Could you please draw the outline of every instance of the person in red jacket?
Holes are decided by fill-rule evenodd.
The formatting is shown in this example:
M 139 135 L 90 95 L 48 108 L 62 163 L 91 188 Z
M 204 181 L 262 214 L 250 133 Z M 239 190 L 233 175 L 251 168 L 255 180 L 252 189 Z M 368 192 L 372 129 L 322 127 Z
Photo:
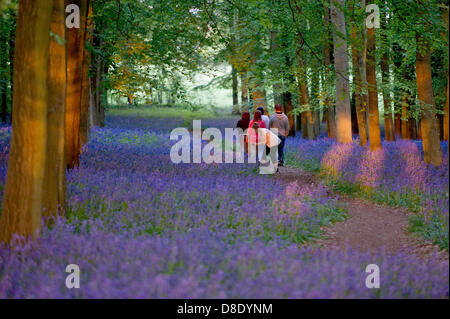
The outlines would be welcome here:
M 265 141 L 265 137 L 259 135 L 263 135 L 259 128 L 266 128 L 265 122 L 262 119 L 261 113 L 258 109 L 257 111 L 255 111 L 253 120 L 249 123 L 249 127 L 247 135 L 247 141 L 250 154 L 254 148 L 255 152 L 256 150 L 257 162 L 262 159 L 263 153 L 265 150 Z

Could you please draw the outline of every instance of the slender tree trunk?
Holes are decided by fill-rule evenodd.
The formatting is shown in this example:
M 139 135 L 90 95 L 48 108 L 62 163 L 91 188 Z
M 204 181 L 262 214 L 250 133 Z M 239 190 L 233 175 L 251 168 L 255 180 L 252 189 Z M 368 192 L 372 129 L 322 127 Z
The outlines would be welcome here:
M 331 82 L 330 76 L 331 70 L 331 57 L 332 53 L 330 41 L 331 32 L 330 31 L 330 13 L 329 6 L 325 4 L 326 0 L 323 4 L 324 14 L 324 18 L 325 36 L 323 48 L 324 70 L 324 84 Z M 336 128 L 335 113 L 335 109 L 330 100 L 328 96 L 326 96 L 324 101 L 324 105 L 326 109 L 327 132 L 329 138 L 336 138 Z
M 7 99 L 8 95 L 8 78 L 9 74 L 8 69 L 8 61 L 9 57 L 8 46 L 8 37 L 7 39 L 9 33 L 4 19 L 0 13 L 0 66 L 0 98 L 1 118 L 2 122 L 6 123 L 8 119 L 8 103 Z
M 448 141 L 449 141 L 449 84 L 449 76 L 448 63 L 447 65 L 447 79 L 446 98 L 446 102 L 444 110 L 443 129 L 443 140 Z M 448 37 L 449 25 L 449 11 L 448 2 L 447 4 L 442 10 L 442 14 L 445 27 L 447 28 L 447 32 L 443 34 L 444 38 Z
M 383 93 L 384 111 L 385 133 L 385 139 L 388 141 L 395 141 L 394 131 L 394 127 L 392 115 L 392 111 L 390 95 L 389 89 L 390 83 L 389 55 L 389 48 L 385 48 L 381 61 L 382 80 L 383 86 Z M 382 20 L 382 28 L 383 32 L 382 35 L 385 42 L 388 43 L 386 34 L 387 16 L 385 15 Z
M 416 68 L 416 74 L 419 100 L 421 104 L 421 130 L 423 143 L 424 157 L 424 161 L 429 164 L 440 165 L 442 162 L 442 154 L 439 137 L 439 129 L 436 114 L 436 109 L 434 95 L 432 86 L 431 63 L 430 44 L 419 34 L 417 34 Z
M 43 216 L 48 217 L 56 217 L 58 213 L 65 211 L 65 201 L 66 187 L 65 180 L 66 174 L 64 136 L 65 132 L 65 104 L 66 82 L 66 49 L 65 44 L 58 43 L 57 39 L 51 38 L 50 43 L 48 73 L 48 98 L 47 127 L 47 156 L 43 195 Z M 65 39 L 65 11 L 64 0 L 53 0 L 53 7 L 51 28 L 51 32 L 62 39 Z
M 233 111 L 235 107 L 239 105 L 238 96 L 238 80 L 236 68 L 233 65 L 232 68 L 232 89 L 233 107 Z
M 375 45 L 375 28 L 367 29 L 367 77 L 369 97 L 369 110 L 368 114 L 369 120 L 369 132 L 370 150 L 376 150 L 381 148 L 380 122 L 379 121 L 378 96 L 377 84 L 376 77 L 376 68 Z
M 411 138 L 410 133 L 410 127 L 409 116 L 410 118 L 409 111 L 409 96 L 405 95 L 402 101 L 402 111 L 401 122 L 402 120 L 401 129 L 401 135 L 402 139 L 409 139 Z
M 249 100 L 248 93 L 248 86 L 247 73 L 244 69 L 241 73 L 240 71 L 241 87 L 241 104 L 244 105 L 248 104 Z
M 295 35 L 295 39 L 297 46 L 296 52 L 297 58 L 297 78 L 299 99 L 300 107 L 304 110 L 301 115 L 302 132 L 303 138 L 313 139 L 315 138 L 314 129 L 314 121 L 313 114 L 311 110 L 310 100 L 308 92 L 307 83 L 308 82 L 307 75 L 307 67 L 305 58 L 304 53 L 304 47 L 305 45 L 304 40 L 300 33 L 297 31 Z M 300 5 L 296 4 L 296 8 L 298 16 L 302 16 L 302 10 Z
M 446 99 L 446 103 L 444 111 L 444 115 L 443 132 L 443 138 L 445 141 L 449 141 L 449 73 L 447 70 L 447 80 Z
M 277 105 L 282 105 L 283 103 L 283 97 L 281 91 L 281 86 L 279 82 L 275 82 L 273 85 L 274 104 Z M 276 31 L 271 31 L 270 34 L 270 49 L 273 55 L 277 54 L 276 53 L 279 49 L 279 45 L 277 39 L 278 32 Z M 272 62 L 272 69 L 273 73 L 277 75 L 277 77 L 280 76 L 279 67 L 275 61 L 273 64 Z
M 80 28 L 74 28 L 68 29 L 67 50 L 68 50 L 67 63 L 67 80 L 66 103 L 66 130 L 65 134 L 66 142 L 66 151 L 67 167 L 71 169 L 79 166 L 79 157 L 81 152 L 80 145 L 80 130 L 83 87 L 83 73 L 84 67 L 83 62 L 85 43 L 84 45 L 85 33 L 85 27 L 87 7 L 87 0 L 77 0 L 72 2 L 80 7 Z
M 409 137 L 414 140 L 417 139 L 417 133 L 416 124 L 416 120 L 414 118 L 410 118 L 409 121 L 409 131 L 410 129 Z
M 363 53 L 364 44 L 359 40 L 363 35 L 359 33 L 357 28 L 354 23 L 351 28 L 352 49 L 353 75 L 355 83 L 355 104 L 357 121 L 358 125 L 359 143 L 362 147 L 367 145 L 366 110 L 366 106 L 364 102 L 363 89 L 362 69 L 364 61 L 363 58 Z
M 19 5 L 17 27 L 15 64 L 22 67 L 14 69 L 14 104 L 15 114 L 12 125 L 11 147 L 9 157 L 8 169 L 4 193 L 2 211 L 0 219 L 0 242 L 10 242 L 14 234 L 21 236 L 35 238 L 40 233 L 43 202 L 44 176 L 46 161 L 47 115 L 48 105 L 47 80 L 49 49 L 49 41 L 52 7 L 52 2 L 47 0 L 21 0 Z
M 341 8 L 345 8 L 344 0 L 331 0 L 331 19 L 334 26 L 333 39 L 334 37 L 334 53 L 336 77 L 336 117 L 337 139 L 338 143 L 352 143 L 351 119 L 350 98 L 349 93 L 348 68 L 348 63 L 346 31 L 344 11 L 335 6 L 336 2 Z
M 88 140 L 89 130 L 89 104 L 90 99 L 89 80 L 89 66 L 91 62 L 91 54 L 90 50 L 86 49 L 86 43 L 92 44 L 93 23 L 92 18 L 92 4 L 88 0 L 88 7 L 85 20 L 85 31 L 83 37 L 84 38 L 82 44 L 84 45 L 83 50 L 83 58 L 82 77 L 81 100 L 80 128 L 80 143 L 79 147 L 81 152 L 82 147 L 86 144 Z
M 13 98 L 14 85 L 13 81 L 14 75 L 14 69 L 15 49 L 16 28 L 12 28 L 12 30 L 10 30 L 9 41 L 9 60 L 10 64 L 9 68 L 10 76 L 10 87 L 9 91 L 10 95 L 10 103 L 11 107 L 10 114 L 11 121 L 12 121 L 13 113 Z

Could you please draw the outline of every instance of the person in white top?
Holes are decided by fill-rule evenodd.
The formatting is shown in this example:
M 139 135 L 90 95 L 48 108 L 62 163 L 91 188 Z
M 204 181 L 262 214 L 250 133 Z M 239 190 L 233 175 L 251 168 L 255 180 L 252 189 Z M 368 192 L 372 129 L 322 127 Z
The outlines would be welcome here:
M 256 109 L 260 111 L 262 116 L 261 117 L 264 122 L 265 122 L 266 128 L 270 128 L 269 127 L 270 118 L 265 114 L 265 111 L 263 107 L 260 107 Z

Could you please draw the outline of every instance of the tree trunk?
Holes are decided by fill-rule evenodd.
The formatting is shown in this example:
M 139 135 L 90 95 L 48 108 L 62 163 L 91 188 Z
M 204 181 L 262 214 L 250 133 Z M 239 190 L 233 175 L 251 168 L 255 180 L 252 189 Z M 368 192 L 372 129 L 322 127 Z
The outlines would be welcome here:
M 409 137 L 414 140 L 417 139 L 417 135 L 416 120 L 414 118 L 410 118 L 409 121 L 409 131 L 410 129 Z
M 295 136 L 295 126 L 294 117 L 292 113 L 293 108 L 292 101 L 292 95 L 290 92 L 286 92 L 284 93 L 283 94 L 283 102 L 285 114 L 287 115 L 289 123 L 289 136 Z
M 48 73 L 48 101 L 47 124 L 47 156 L 43 195 L 43 216 L 50 218 L 57 216 L 59 212 L 65 212 L 65 200 L 66 188 L 65 179 L 66 175 L 65 154 L 64 138 L 65 130 L 65 105 L 66 83 L 66 49 L 65 44 L 58 43 L 57 39 L 51 38 L 50 43 Z M 51 32 L 62 39 L 65 39 L 65 11 L 64 0 L 53 0 L 53 7 L 51 28 Z
M 385 48 L 381 61 L 382 80 L 383 86 L 383 92 L 384 112 L 385 134 L 385 139 L 388 141 L 393 141 L 395 140 L 393 123 L 391 102 L 389 89 L 390 81 L 389 58 L 389 48 Z M 386 34 L 387 16 L 385 15 L 382 20 L 383 40 L 388 43 Z
M 8 95 L 8 61 L 9 57 L 8 50 L 8 33 L 7 26 L 4 19 L 0 13 L 0 66 L 0 98 L 1 120 L 2 122 L 6 123 L 8 119 L 8 103 L 7 99 Z
M 279 82 L 275 82 L 273 85 L 273 89 L 274 103 L 276 105 L 282 105 L 283 103 L 283 97 L 281 91 L 281 86 Z M 278 33 L 277 31 L 271 31 L 270 34 L 270 49 L 273 55 L 276 55 L 276 53 L 279 49 L 279 45 L 277 41 L 277 37 Z M 278 77 L 280 76 L 279 67 L 276 62 L 275 60 L 272 64 L 272 70 L 274 74 Z
M 410 133 L 410 127 L 409 116 L 410 118 L 409 111 L 409 96 L 407 95 L 406 94 L 402 101 L 402 109 L 401 122 L 402 120 L 401 129 L 401 135 L 402 139 L 409 139 L 411 138 Z
M 324 18 L 325 36 L 323 48 L 324 80 L 325 84 L 331 81 L 329 74 L 331 73 L 331 55 L 332 53 L 330 41 L 330 13 L 329 6 L 325 4 L 325 0 L 323 4 L 324 14 Z M 329 138 L 336 138 L 336 131 L 335 110 L 333 104 L 332 106 L 328 96 L 326 96 L 324 100 L 324 105 L 326 109 L 327 132 Z
M 26 237 L 37 237 L 40 231 L 42 212 L 44 180 L 46 161 L 47 116 L 48 102 L 47 86 L 49 54 L 49 41 L 52 7 L 52 2 L 47 0 L 21 0 L 19 5 L 17 26 L 15 64 L 22 67 L 14 69 L 14 104 L 15 114 L 12 125 L 11 147 L 9 157 L 8 169 L 4 194 L 2 212 L 0 219 L 0 242 L 10 242 L 14 234 Z
M 238 96 L 238 81 L 236 68 L 233 65 L 232 68 L 232 89 L 233 107 L 233 111 L 235 107 L 239 105 Z
M 347 45 L 345 19 L 344 12 L 335 6 L 336 2 L 341 8 L 345 8 L 344 0 L 331 0 L 331 18 L 335 28 L 333 30 L 335 67 L 336 75 L 336 117 L 337 139 L 338 143 L 352 143 L 351 118 L 349 89 L 348 72 L 348 64 Z
M 352 49 L 353 75 L 355 83 L 355 104 L 358 127 L 359 141 L 359 145 L 363 146 L 367 146 L 366 121 L 366 106 L 364 102 L 363 89 L 362 68 L 364 63 L 363 56 L 363 49 L 364 45 L 358 39 L 358 34 L 357 29 L 354 23 L 351 28 Z M 358 46 L 355 44 L 358 43 Z M 363 34 L 359 34 L 361 36 Z
M 9 39 L 9 60 L 10 64 L 9 68 L 10 76 L 10 90 L 9 88 L 10 96 L 10 103 L 11 107 L 10 114 L 11 121 L 12 121 L 13 113 L 14 112 L 13 105 L 13 95 L 14 85 L 13 81 L 14 75 L 13 76 L 14 70 L 15 49 L 15 46 L 16 28 L 12 28 L 12 30 L 10 30 Z
M 80 131 L 83 84 L 83 72 L 84 42 L 85 24 L 87 8 L 87 0 L 77 0 L 72 2 L 80 7 L 80 28 L 74 28 L 68 29 L 67 44 L 67 79 L 66 102 L 66 125 L 65 138 L 67 167 L 71 169 L 79 166 L 79 157 L 81 152 L 80 145 Z
M 369 110 L 368 114 L 369 120 L 369 132 L 370 150 L 376 150 L 381 148 L 380 122 L 379 121 L 378 96 L 377 84 L 376 77 L 376 67 L 375 44 L 375 28 L 367 29 L 367 78 L 369 97 Z
M 423 143 L 424 161 L 429 164 L 440 165 L 442 162 L 442 154 L 439 137 L 439 129 L 436 114 L 436 109 L 434 95 L 432 86 L 431 65 L 430 44 L 419 34 L 417 34 L 416 65 L 416 74 L 419 100 L 421 105 L 421 131 Z
M 248 88 L 247 71 L 243 70 L 244 71 L 240 72 L 241 86 L 241 102 L 242 106 L 247 105 L 249 101 L 248 92 Z M 247 106 L 246 108 L 248 108 Z
M 92 44 L 93 23 L 92 18 L 92 4 L 88 0 L 88 7 L 85 20 L 85 29 L 83 42 L 83 55 L 82 78 L 81 101 L 80 128 L 80 143 L 79 147 L 81 152 L 82 147 L 86 144 L 88 140 L 89 130 L 89 105 L 90 100 L 89 79 L 89 66 L 91 62 L 91 51 L 85 48 L 85 44 L 88 43 Z
M 449 73 L 447 70 L 447 84 L 446 99 L 446 103 L 444 111 L 444 115 L 443 132 L 443 140 L 448 141 L 449 141 Z

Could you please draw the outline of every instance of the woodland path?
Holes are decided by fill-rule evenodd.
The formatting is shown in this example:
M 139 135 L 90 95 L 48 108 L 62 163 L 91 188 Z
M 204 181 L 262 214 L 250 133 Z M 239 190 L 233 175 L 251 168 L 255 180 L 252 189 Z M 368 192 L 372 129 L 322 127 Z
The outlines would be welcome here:
M 315 246 L 340 249 L 345 249 L 349 246 L 362 252 L 374 252 L 383 248 L 387 254 L 396 254 L 402 252 L 416 255 L 420 258 L 426 258 L 435 253 L 438 255 L 439 260 L 448 260 L 449 256 L 447 252 L 439 250 L 437 246 L 428 243 L 407 231 L 408 223 L 408 218 L 412 213 L 404 209 L 380 205 L 370 201 L 358 198 L 352 198 L 346 195 L 338 194 L 340 203 L 347 209 L 349 217 L 346 221 L 340 222 L 323 228 L 325 233 L 322 239 L 314 241 L 311 245 Z M 309 185 L 313 183 L 319 183 L 318 177 L 313 173 L 307 172 L 300 169 L 285 166 L 279 168 L 280 171 L 273 177 L 287 184 L 297 180 L 299 185 Z

